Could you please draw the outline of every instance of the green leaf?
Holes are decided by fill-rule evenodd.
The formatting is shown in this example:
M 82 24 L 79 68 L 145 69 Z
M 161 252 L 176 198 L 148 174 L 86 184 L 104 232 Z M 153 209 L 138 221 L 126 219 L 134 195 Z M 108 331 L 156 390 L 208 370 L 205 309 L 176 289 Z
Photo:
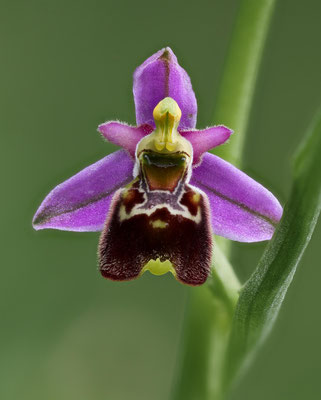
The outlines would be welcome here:
M 270 331 L 275 321 L 298 264 L 310 240 L 320 212 L 321 199 L 321 112 L 320 112 L 307 137 L 301 146 L 295 158 L 293 170 L 294 179 L 290 198 L 284 209 L 283 217 L 272 240 L 268 245 L 255 271 L 242 290 L 239 299 L 235 312 L 227 354 L 225 369 L 224 387 L 227 388 L 233 379 L 246 367 L 258 346 L 262 343 Z

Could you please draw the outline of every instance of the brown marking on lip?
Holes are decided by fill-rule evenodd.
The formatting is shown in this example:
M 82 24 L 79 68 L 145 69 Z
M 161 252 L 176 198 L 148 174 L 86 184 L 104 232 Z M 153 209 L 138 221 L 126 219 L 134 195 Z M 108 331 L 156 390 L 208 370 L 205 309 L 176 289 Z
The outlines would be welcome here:
M 182 198 L 179 203 L 187 207 L 191 215 L 196 216 L 198 211 L 199 205 L 199 201 L 195 201 L 195 195 L 197 195 L 196 192 L 189 188 L 184 194 L 182 197 Z
M 123 202 L 127 214 L 130 214 L 135 205 L 142 204 L 144 201 L 144 197 L 143 193 L 140 192 L 137 187 L 133 187 L 128 190 L 128 191 L 124 193 L 123 198 Z

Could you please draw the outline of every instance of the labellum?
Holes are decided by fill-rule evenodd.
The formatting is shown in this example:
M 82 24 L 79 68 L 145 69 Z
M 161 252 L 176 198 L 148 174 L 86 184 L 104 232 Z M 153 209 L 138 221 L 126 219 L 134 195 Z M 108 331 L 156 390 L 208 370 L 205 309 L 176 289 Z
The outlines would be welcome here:
M 193 285 L 199 285 L 204 283 L 210 271 L 212 246 L 212 236 L 208 200 L 206 195 L 199 189 L 189 184 L 193 157 L 193 147 L 177 130 L 182 112 L 173 98 L 166 97 L 156 107 L 153 113 L 156 129 L 138 143 L 136 150 L 135 179 L 126 187 L 117 191 L 114 196 L 104 229 L 101 236 L 99 250 L 100 270 L 104 277 L 115 280 L 129 280 L 137 277 L 148 270 L 153 274 L 160 275 L 170 271 L 179 281 Z

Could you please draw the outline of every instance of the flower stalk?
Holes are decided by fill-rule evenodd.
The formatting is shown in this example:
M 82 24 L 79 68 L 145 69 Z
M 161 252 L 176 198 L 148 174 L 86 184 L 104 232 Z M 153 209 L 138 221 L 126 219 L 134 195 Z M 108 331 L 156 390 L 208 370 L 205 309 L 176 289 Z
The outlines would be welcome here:
M 226 350 L 233 317 L 241 286 L 230 264 L 217 244 L 214 243 L 214 262 L 217 267 L 212 272 L 207 285 L 192 290 L 188 302 L 183 330 L 183 343 L 177 367 L 178 373 L 172 395 L 174 400 L 187 399 L 209 399 L 221 400 L 223 395 L 222 384 Z
M 242 0 L 240 6 L 235 24 L 233 35 L 231 40 L 226 59 L 214 113 L 213 121 L 218 121 L 232 128 L 237 134 L 229 146 L 223 146 L 215 153 L 239 167 L 241 164 L 243 151 L 246 138 L 248 123 L 255 93 L 255 86 L 270 23 L 276 1 L 274 0 L 262 0 L 258 1 L 248 0 Z

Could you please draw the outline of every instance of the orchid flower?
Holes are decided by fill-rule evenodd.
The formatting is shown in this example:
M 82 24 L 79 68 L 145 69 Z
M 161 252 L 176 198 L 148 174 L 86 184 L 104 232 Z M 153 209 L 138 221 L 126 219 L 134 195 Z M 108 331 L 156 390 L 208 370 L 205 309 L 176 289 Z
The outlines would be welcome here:
M 191 285 L 199 285 L 205 282 L 210 273 L 212 254 L 212 235 L 219 235 L 235 241 L 250 242 L 270 240 L 282 214 L 282 208 L 277 199 L 268 190 L 232 165 L 207 151 L 226 142 L 233 132 L 223 124 L 196 131 L 197 103 L 188 73 L 178 64 L 176 56 L 169 47 L 157 52 L 135 70 L 133 88 L 137 127 L 116 121 L 104 122 L 98 129 L 105 139 L 123 148 L 84 169 L 51 191 L 35 214 L 33 225 L 36 230 L 48 228 L 75 231 L 102 231 L 99 246 L 99 263 L 102 276 L 114 280 L 128 280 L 138 277 L 147 270 L 157 275 L 171 272 L 180 282 Z

